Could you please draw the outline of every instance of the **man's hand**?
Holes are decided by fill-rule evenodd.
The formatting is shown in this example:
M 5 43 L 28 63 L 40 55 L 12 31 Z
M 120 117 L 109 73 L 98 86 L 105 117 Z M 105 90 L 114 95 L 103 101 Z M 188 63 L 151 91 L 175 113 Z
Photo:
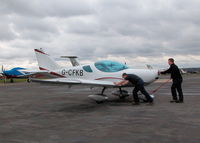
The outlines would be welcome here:
M 119 82 L 112 82 L 117 86 L 122 86 L 128 84 L 129 81 L 125 80 L 123 80 Z
M 119 82 L 114 82 L 113 81 L 114 85 L 119 86 L 121 86 Z
M 112 83 L 116 85 L 117 83 L 118 82 L 114 82 Z

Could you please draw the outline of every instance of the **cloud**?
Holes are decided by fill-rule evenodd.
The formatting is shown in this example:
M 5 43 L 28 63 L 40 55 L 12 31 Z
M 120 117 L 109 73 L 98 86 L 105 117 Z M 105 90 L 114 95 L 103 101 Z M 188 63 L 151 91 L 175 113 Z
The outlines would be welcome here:
M 16 35 L 13 30 L 13 26 L 12 23 L 10 23 L 6 22 L 10 20 L 8 18 L 4 16 L 0 16 L 1 21 L 0 26 L 0 32 L 1 30 L 0 35 L 0 40 L 3 41 L 7 41 L 12 40 L 16 38 Z
M 166 1 L 162 0 L 154 0 L 150 1 L 142 0 L 138 1 L 122 0 L 75 0 L 71 1 L 67 0 L 49 0 L 48 2 L 40 0 L 29 1 L 23 0 L 1 0 L 0 11 L 0 17 L 2 22 L 0 24 L 0 64 L 8 62 L 12 64 L 11 60 L 21 61 L 22 59 L 28 63 L 34 63 L 35 59 L 33 51 L 34 48 L 44 48 L 53 58 L 57 58 L 61 55 L 75 55 L 80 56 L 81 60 L 90 62 L 100 59 L 113 59 L 128 60 L 130 65 L 135 66 L 139 66 L 146 63 L 160 66 L 164 66 L 168 57 L 174 57 L 181 66 L 199 66 L 200 59 L 198 55 L 200 54 L 200 28 L 199 30 L 200 22 L 200 2 L 196 0 L 186 1 L 188 0 L 170 0 Z M 187 56 L 192 58 L 183 59 Z
M 81 1 L 83 0 L 75 0 L 71 1 L 61 0 L 56 0 L 58 1 L 52 0 L 44 1 L 40 0 L 36 0 L 29 2 L 25 0 L 12 0 L 6 1 L 8 0 L 2 0 L 1 3 L 1 10 L 3 14 L 13 14 L 26 16 L 37 17 L 65 17 L 81 15 L 90 14 L 92 11 L 92 9 L 90 5 L 89 0 Z

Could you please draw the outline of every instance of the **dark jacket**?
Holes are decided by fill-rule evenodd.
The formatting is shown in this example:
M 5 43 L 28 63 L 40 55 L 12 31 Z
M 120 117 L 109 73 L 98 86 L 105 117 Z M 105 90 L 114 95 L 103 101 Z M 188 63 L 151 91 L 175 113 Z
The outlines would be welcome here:
M 161 74 L 171 73 L 171 78 L 174 80 L 182 80 L 182 77 L 179 69 L 178 66 L 174 65 L 176 64 L 171 64 L 169 69 L 165 71 L 161 72 Z
M 127 74 L 127 77 L 124 79 L 127 80 L 133 84 L 136 85 L 144 84 L 144 81 L 138 76 L 134 74 Z

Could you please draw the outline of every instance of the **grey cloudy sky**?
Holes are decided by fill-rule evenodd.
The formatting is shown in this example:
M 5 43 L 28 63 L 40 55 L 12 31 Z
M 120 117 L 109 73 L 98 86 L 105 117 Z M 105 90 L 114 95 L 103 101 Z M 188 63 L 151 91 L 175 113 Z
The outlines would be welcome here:
M 151 64 L 155 67 L 166 67 L 168 58 L 173 56 L 180 67 L 200 67 L 200 1 L 198 0 L 119 0 L 34 0 L 30 1 L 24 0 L 0 0 L 0 64 L 8 68 L 16 66 L 21 66 L 31 68 L 37 67 L 35 56 L 33 50 L 35 48 L 42 48 L 56 59 L 63 55 L 75 55 L 79 56 L 82 63 L 85 63 L 97 60 L 107 59 L 116 60 L 122 62 L 126 61 L 129 65 L 137 67 L 143 67 L 147 64 Z M 57 60 L 60 64 L 65 65 L 66 61 Z

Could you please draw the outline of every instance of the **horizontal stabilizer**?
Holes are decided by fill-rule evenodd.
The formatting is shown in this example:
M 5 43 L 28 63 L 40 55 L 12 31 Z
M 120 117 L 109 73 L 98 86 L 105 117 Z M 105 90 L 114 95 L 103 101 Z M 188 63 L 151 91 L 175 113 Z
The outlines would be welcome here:
M 154 68 L 152 66 L 147 64 L 148 65 L 146 65 L 148 69 L 152 70 Z
M 77 59 L 79 57 L 75 56 L 61 56 L 61 58 L 69 58 L 72 65 L 73 66 L 79 66 L 80 65 Z

